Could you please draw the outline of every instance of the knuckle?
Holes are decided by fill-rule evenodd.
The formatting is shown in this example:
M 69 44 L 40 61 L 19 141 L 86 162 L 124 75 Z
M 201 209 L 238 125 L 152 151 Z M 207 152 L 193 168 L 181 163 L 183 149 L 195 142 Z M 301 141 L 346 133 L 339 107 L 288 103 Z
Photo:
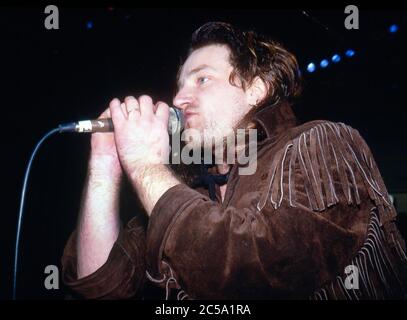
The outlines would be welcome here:
M 157 107 L 163 108 L 161 107 L 168 107 L 168 105 L 164 102 L 163 101 L 159 101 L 158 103 L 157 101 Z
M 125 99 L 125 103 L 128 104 L 133 104 L 137 102 L 137 100 L 132 96 L 127 96 Z
M 150 103 L 152 102 L 152 98 L 150 96 L 146 95 L 141 95 L 139 98 L 140 101 L 146 103 Z

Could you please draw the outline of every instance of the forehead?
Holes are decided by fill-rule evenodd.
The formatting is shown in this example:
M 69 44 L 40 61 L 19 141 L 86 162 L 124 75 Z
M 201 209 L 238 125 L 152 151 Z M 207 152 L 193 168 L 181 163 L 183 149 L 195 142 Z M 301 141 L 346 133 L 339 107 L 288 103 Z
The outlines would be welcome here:
M 228 70 L 231 66 L 229 61 L 230 49 L 225 45 L 209 45 L 193 51 L 188 57 L 181 69 L 180 78 L 184 78 L 190 74 L 194 70 L 203 66 L 207 66 L 218 71 Z

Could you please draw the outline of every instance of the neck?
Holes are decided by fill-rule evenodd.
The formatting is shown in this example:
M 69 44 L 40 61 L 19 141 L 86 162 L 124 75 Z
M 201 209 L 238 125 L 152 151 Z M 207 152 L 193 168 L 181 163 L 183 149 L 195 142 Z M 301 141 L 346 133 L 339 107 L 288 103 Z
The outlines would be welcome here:
M 218 164 L 216 167 L 218 175 L 219 174 L 224 174 L 228 173 L 231 166 L 226 163 L 222 163 L 224 164 Z M 227 187 L 227 184 L 226 184 L 219 187 L 220 191 L 221 198 L 222 202 L 224 201 Z
M 217 171 L 217 173 L 221 174 L 225 174 L 228 173 L 228 172 L 230 168 L 232 166 L 226 163 L 223 163 L 221 164 L 216 165 Z

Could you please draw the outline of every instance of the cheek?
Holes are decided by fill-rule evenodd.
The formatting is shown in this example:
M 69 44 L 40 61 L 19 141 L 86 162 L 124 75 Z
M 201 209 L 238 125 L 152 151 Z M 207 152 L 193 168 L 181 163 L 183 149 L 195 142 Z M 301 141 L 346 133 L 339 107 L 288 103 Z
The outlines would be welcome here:
M 216 84 L 212 86 L 203 92 L 202 93 L 204 98 L 211 102 L 212 104 L 221 105 L 229 105 L 233 104 L 243 96 L 238 88 L 234 87 L 227 83 L 227 84 L 221 83 L 223 84 Z
M 227 83 L 228 84 L 224 84 L 223 88 L 221 90 L 223 98 L 224 99 L 230 103 L 234 103 L 239 102 L 237 103 L 241 104 L 245 98 L 245 94 L 243 90 L 240 88 Z
M 229 121 L 234 122 L 238 118 L 240 118 L 241 106 L 245 104 L 245 94 L 242 90 L 227 83 L 228 84 L 218 84 L 210 87 L 200 93 L 199 98 L 199 104 L 201 107 L 202 114 L 200 120 L 207 123 L 215 118 L 219 122 L 225 123 Z
M 246 105 L 245 104 L 245 96 L 242 90 L 237 89 L 239 88 L 234 88 L 228 90 L 227 94 L 223 97 L 221 101 L 223 102 L 224 108 L 224 113 L 229 115 L 232 119 L 233 118 L 239 117 L 242 111 L 242 106 Z

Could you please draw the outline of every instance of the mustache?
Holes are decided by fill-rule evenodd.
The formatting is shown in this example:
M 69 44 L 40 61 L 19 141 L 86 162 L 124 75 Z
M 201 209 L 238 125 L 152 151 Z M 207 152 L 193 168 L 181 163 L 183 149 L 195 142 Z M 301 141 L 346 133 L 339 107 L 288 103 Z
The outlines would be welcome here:
M 186 117 L 190 115 L 195 115 L 199 114 L 198 108 L 188 108 L 183 111 L 183 115 Z
M 199 107 L 197 106 L 191 106 L 187 107 L 184 111 L 184 113 L 198 113 Z

